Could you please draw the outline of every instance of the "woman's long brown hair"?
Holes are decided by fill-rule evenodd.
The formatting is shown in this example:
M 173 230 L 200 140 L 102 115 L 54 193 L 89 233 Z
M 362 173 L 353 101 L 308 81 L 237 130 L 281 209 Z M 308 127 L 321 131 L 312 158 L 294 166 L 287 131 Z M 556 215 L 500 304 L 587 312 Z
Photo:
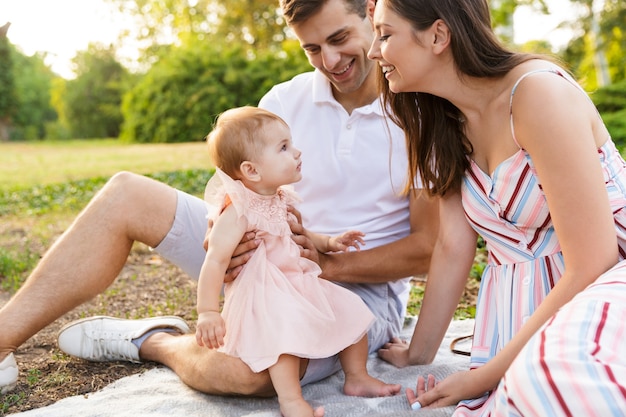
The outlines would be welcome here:
M 459 189 L 463 176 L 469 165 L 468 157 L 474 151 L 464 131 L 464 116 L 459 109 L 447 100 L 431 94 L 416 92 L 393 93 L 389 88 L 387 80 L 379 69 L 379 83 L 385 108 L 389 117 L 405 131 L 409 160 L 409 177 L 413 182 L 406 187 L 412 188 L 419 173 L 424 189 L 431 195 L 443 196 L 447 191 Z M 450 48 L 460 76 L 483 77 L 501 77 L 521 63 L 540 56 L 512 52 L 503 47 L 493 32 L 487 0 L 379 0 L 389 9 L 411 22 L 416 33 L 427 29 L 438 19 L 443 20 L 449 28 L 451 36 Z

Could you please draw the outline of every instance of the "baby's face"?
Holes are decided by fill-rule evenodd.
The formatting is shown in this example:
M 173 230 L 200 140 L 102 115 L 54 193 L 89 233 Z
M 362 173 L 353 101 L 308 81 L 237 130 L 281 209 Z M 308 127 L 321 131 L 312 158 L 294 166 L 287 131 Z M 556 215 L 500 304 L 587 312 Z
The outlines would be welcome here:
M 259 134 L 263 136 L 264 145 L 255 163 L 261 175 L 262 181 L 266 187 L 277 187 L 296 182 L 301 179 L 301 151 L 294 147 L 291 138 L 291 134 L 287 125 L 279 121 L 273 121 L 268 123 L 260 130 Z

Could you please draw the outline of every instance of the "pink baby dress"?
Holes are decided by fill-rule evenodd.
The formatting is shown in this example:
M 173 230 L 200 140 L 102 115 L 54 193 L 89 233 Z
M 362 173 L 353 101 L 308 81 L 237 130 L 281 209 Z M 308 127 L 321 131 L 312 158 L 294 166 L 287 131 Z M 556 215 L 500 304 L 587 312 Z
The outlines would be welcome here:
M 205 200 L 218 216 L 224 207 L 231 203 L 239 216 L 247 219 L 249 231 L 256 230 L 261 243 L 235 280 L 225 284 L 225 301 L 222 314 L 226 324 L 225 345 L 219 351 L 241 358 L 255 373 L 274 365 L 281 354 L 288 354 L 304 358 L 323 358 L 332 356 L 361 339 L 376 319 L 360 297 L 343 287 L 318 277 L 321 271 L 317 264 L 300 256 L 300 249 L 291 238 L 292 233 L 287 222 L 288 216 L 287 205 L 299 202 L 295 193 L 285 187 L 281 187 L 276 194 L 268 196 L 260 195 L 246 188 L 240 181 L 232 179 L 218 168 L 206 186 Z

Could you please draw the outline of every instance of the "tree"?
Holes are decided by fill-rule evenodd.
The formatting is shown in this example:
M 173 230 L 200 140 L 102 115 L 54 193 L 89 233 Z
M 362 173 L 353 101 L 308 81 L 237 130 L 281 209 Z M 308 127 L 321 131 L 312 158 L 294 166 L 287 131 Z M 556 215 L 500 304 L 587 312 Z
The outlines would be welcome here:
M 57 115 L 51 104 L 50 91 L 53 80 L 58 77 L 44 62 L 44 57 L 39 54 L 28 56 L 16 52 L 13 57 L 15 65 L 14 72 L 15 88 L 17 99 L 17 107 L 13 122 L 12 139 L 21 140 L 41 140 L 45 138 L 47 125 L 57 119 Z
M 594 103 L 600 112 L 613 140 L 617 146 L 623 149 L 626 147 L 626 79 L 619 82 L 600 88 L 591 94 Z
M 624 21 L 626 21 L 626 3 L 622 0 L 604 0 L 600 2 L 592 0 L 571 0 L 574 4 L 578 4 L 584 12 L 578 20 L 563 24 L 573 31 L 575 35 L 561 54 L 571 66 L 577 77 L 582 80 L 586 90 L 593 91 L 612 82 L 617 82 L 625 78 L 626 57 L 623 52 L 626 45 Z M 603 6 L 598 10 L 599 5 Z
M 216 116 L 228 108 L 245 105 L 256 105 L 263 94 L 274 84 L 310 68 L 299 46 L 288 40 L 284 51 L 278 56 L 270 51 L 261 51 L 252 59 L 242 44 L 226 45 L 209 42 L 201 42 L 172 49 L 167 60 L 158 61 L 124 98 L 123 107 L 124 122 L 121 136 L 123 140 L 141 142 L 181 142 L 202 140 L 209 131 Z
M 603 42 L 602 43 L 608 62 L 608 69 L 611 80 L 618 82 L 626 79 L 626 49 L 626 3 L 622 0 L 604 0 L 604 7 L 600 15 L 599 27 Z
M 545 0 L 490 0 L 490 9 L 494 30 L 503 41 L 508 43 L 512 43 L 514 38 L 514 23 L 513 19 L 516 9 L 520 6 L 529 6 L 543 13 L 548 13 L 547 4 L 546 6 Z
M 6 35 L 11 24 L 8 21 L 4 26 L 0 27 L 0 141 L 6 141 L 9 139 L 10 129 L 16 106 L 16 99 L 13 75 L 12 48 Z
M 166 59 L 171 45 L 176 46 L 198 42 L 216 41 L 222 43 L 245 45 L 246 50 L 253 53 L 259 50 L 271 49 L 277 51 L 286 37 L 284 19 L 279 14 L 278 0 L 107 0 L 116 6 L 122 15 L 133 20 L 135 29 L 125 31 L 122 35 L 126 42 L 133 41 L 141 45 L 144 69 L 162 58 Z
M 92 138 L 115 137 L 119 135 L 122 120 L 121 109 L 121 103 L 128 72 L 115 58 L 115 50 L 112 46 L 106 47 L 96 44 L 90 44 L 87 51 L 79 52 L 73 60 L 76 70 L 77 77 L 66 82 L 65 93 L 64 117 L 66 117 L 73 137 L 78 138 Z
M 6 24 L 0 32 L 0 140 L 23 140 L 44 139 L 46 132 L 46 124 L 56 119 L 56 114 L 50 103 L 50 86 L 55 75 L 44 63 L 43 56 L 36 54 L 32 56 L 26 56 L 18 50 L 7 40 L 6 33 L 10 24 Z
M 229 0 L 227 1 L 215 1 L 218 12 L 218 22 L 215 34 L 226 40 L 240 39 L 250 46 L 252 50 L 266 49 L 277 50 L 286 38 L 286 24 L 281 14 L 277 0 Z

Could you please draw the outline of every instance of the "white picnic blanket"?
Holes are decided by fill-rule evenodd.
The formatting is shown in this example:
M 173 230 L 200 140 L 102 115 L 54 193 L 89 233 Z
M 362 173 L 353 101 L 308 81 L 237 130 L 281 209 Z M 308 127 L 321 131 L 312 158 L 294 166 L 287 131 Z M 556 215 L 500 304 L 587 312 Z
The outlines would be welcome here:
M 276 398 L 219 397 L 200 393 L 188 387 L 169 368 L 161 367 L 143 373 L 123 378 L 95 393 L 67 398 L 49 406 L 11 415 L 22 417 L 56 417 L 61 416 L 110 417 L 139 416 L 162 417 L 184 416 L 189 417 L 281 417 Z M 469 361 L 467 356 L 453 354 L 449 348 L 451 340 L 473 333 L 473 320 L 452 321 L 433 364 L 424 366 L 413 366 L 399 369 L 374 356 L 369 356 L 368 367 L 370 374 L 386 382 L 403 384 L 403 390 L 399 396 L 380 398 L 365 398 L 345 396 L 342 391 L 343 375 L 341 371 L 317 383 L 303 387 L 303 396 L 313 407 L 324 406 L 326 417 L 395 416 L 414 416 L 427 417 L 450 416 L 455 407 L 449 407 L 432 410 L 411 411 L 404 393 L 404 388 L 415 388 L 416 376 L 432 374 L 439 380 L 456 371 L 468 369 Z M 402 337 L 410 339 L 415 323 L 415 319 L 404 328 Z

